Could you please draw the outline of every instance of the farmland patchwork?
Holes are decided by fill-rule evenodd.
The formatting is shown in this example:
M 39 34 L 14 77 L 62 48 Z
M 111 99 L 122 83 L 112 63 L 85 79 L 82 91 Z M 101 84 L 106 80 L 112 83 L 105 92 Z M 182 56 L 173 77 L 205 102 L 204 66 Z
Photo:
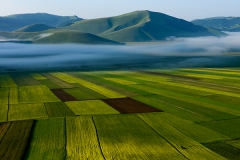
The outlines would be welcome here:
M 35 159 L 101 159 L 105 160 L 142 159 L 217 159 L 239 159 L 240 155 L 240 84 L 240 73 L 238 69 L 218 69 L 208 68 L 194 69 L 133 71 L 73 72 L 27 73 L 22 74 L 18 73 L 4 74 L 0 75 L 0 160 Z

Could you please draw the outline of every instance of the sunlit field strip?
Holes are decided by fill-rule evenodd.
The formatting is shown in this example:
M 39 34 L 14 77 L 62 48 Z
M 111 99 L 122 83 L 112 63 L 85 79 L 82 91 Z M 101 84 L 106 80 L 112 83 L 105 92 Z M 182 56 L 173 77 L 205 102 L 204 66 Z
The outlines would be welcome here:
M 228 72 L 228 74 L 216 71 L 206 70 L 201 70 L 195 69 L 197 70 L 191 69 L 181 69 L 183 70 L 179 70 L 179 74 L 180 73 L 183 75 L 195 77 L 198 77 L 204 79 L 213 79 L 211 80 L 217 79 L 221 81 L 230 81 L 228 82 L 240 81 L 240 75 L 236 74 L 229 74 Z
M 193 86 L 201 87 L 206 88 L 218 90 L 223 91 L 235 93 L 239 94 L 240 92 L 240 87 L 234 86 L 232 86 L 221 84 L 212 83 L 200 81 L 191 81 L 179 79 L 177 81 L 175 78 L 174 82 L 188 85 Z
M 150 84 L 148 78 L 140 78 L 141 80 L 141 82 L 139 82 L 139 78 L 142 74 L 143 77 L 142 73 L 135 73 L 136 77 L 132 77 L 131 75 L 127 76 L 119 76 L 118 79 L 121 80 L 127 80 L 131 79 L 131 82 L 136 83 L 137 83 L 148 86 L 153 86 L 162 89 L 164 89 L 181 93 L 186 94 L 200 96 L 206 96 L 211 95 L 213 94 L 205 91 L 201 91 L 192 89 L 185 88 L 187 87 L 175 86 L 167 85 L 166 83 L 162 84 L 160 84 L 160 81 L 150 80 Z M 118 83 L 116 80 L 115 83 Z M 129 88 L 131 86 L 130 84 Z M 147 74 L 146 76 L 148 76 Z
M 170 113 L 179 117 L 195 122 L 207 121 L 212 120 L 212 119 L 199 114 L 189 110 L 183 108 L 176 105 L 171 104 L 163 101 L 159 99 L 155 99 L 150 96 L 137 96 L 132 98 L 143 103 L 147 104 L 151 106 L 162 110 L 167 113 Z
M 156 76 L 143 73 L 137 72 L 123 72 L 123 74 L 117 74 L 120 72 L 116 71 L 117 72 L 113 71 L 112 72 L 108 72 L 108 76 L 116 78 L 121 79 L 124 77 L 126 78 L 122 80 L 125 80 L 139 84 L 140 83 L 144 83 L 146 81 L 156 82 L 163 81 L 169 81 L 171 78 L 160 76 Z M 87 74 L 91 75 L 102 78 L 107 78 L 105 75 L 97 74 L 96 75 L 90 72 L 91 73 L 84 73 Z M 129 80 L 126 79 L 128 78 Z M 120 73 L 122 73 L 121 71 Z
M 129 81 L 129 83 L 123 85 L 140 84 L 152 86 L 163 89 L 163 88 L 168 90 L 172 90 L 181 93 L 189 94 L 191 95 L 193 94 L 197 96 L 203 96 L 212 95 L 212 93 L 210 93 L 202 91 L 194 90 L 180 87 L 174 86 L 170 86 L 165 84 L 163 85 L 155 82 L 151 82 L 144 80 L 140 80 L 129 76 L 130 77 L 122 76 L 118 75 L 117 78 L 114 78 L 114 81 L 111 80 L 111 78 L 102 78 L 105 76 L 103 76 L 99 74 L 96 76 L 99 77 L 111 82 L 111 81 L 115 83 L 118 84 L 122 84 L 121 81 Z M 140 74 L 137 75 L 140 76 Z M 110 71 L 109 73 L 111 73 Z M 113 71 L 112 73 L 114 73 Z M 111 74 L 110 75 L 111 77 Z
M 9 104 L 18 104 L 19 103 L 18 98 L 18 87 L 10 87 L 9 94 Z
M 30 119 L 47 118 L 48 116 L 46 109 L 44 105 L 45 104 L 14 104 L 9 106 L 9 111 L 8 120 L 10 121 L 17 120 Z
M 240 72 L 239 68 L 204 68 L 203 69 L 209 70 L 220 71 L 224 71 L 229 72 L 232 73 L 230 72 L 236 73 L 240 73 Z
M 65 140 L 66 136 L 65 135 L 65 122 L 64 118 L 54 118 L 56 119 L 51 119 L 39 120 L 35 123 L 29 143 L 28 148 L 25 153 L 25 157 L 22 159 L 29 160 L 55 160 L 62 159 L 66 156 L 65 145 L 66 145 Z
M 164 84 L 145 83 L 143 84 L 151 87 L 158 88 L 162 90 L 162 89 L 170 91 L 172 91 L 185 94 L 189 95 L 200 96 L 214 96 L 214 94 L 213 93 L 209 93 L 204 91 L 200 91 L 186 88 L 184 88 L 176 86 L 171 86 Z M 187 83 L 188 85 L 188 82 L 193 85 L 198 85 L 196 84 L 200 83 L 202 82 L 190 81 L 188 79 Z M 184 82 L 187 80 L 179 80 L 176 82 L 181 81 L 179 82 Z M 233 88 L 232 88 L 227 91 L 229 91 L 233 92 Z M 125 79 L 125 77 L 121 77 L 121 79 Z M 207 85 L 205 85 L 205 87 L 210 87 Z M 198 87 L 203 87 L 201 86 L 200 86 Z M 218 87 L 214 88 L 217 89 L 217 88 Z M 223 89 L 221 88 L 220 88 L 218 89 Z M 151 90 L 150 88 L 149 92 Z M 224 102 L 227 103 L 227 101 Z M 234 98 L 233 96 L 232 98 Z M 210 99 L 209 97 L 208 99 Z
M 188 70 L 181 69 L 179 70 L 173 70 L 169 71 L 161 70 L 155 70 L 153 71 L 159 73 L 163 73 L 167 72 L 169 74 L 175 75 L 186 76 L 186 74 L 195 74 L 202 75 L 215 76 L 219 76 L 223 78 L 224 79 L 214 79 L 206 78 L 202 77 L 201 80 L 197 81 L 194 82 L 199 83 L 201 82 L 204 83 L 209 83 L 209 85 L 223 85 L 230 88 L 238 87 L 239 89 L 240 85 L 239 80 L 232 79 L 228 79 L 228 77 L 240 77 L 240 76 L 232 75 L 224 75 L 220 73 L 210 73 L 206 71 L 200 71 Z M 187 79 L 180 79 L 175 78 L 174 81 L 187 81 Z M 197 77 L 192 77 L 195 78 Z
M 220 69 L 208 68 L 205 68 L 201 69 L 181 69 L 184 70 L 189 71 L 204 72 L 212 73 L 216 73 L 224 75 L 226 74 L 226 77 L 228 74 L 231 78 L 231 75 L 235 75 L 240 77 L 240 70 L 236 70 L 224 69 Z
M 164 90 L 173 91 L 173 92 L 185 94 L 195 96 L 201 97 L 204 96 L 209 96 L 214 94 L 208 92 L 202 91 L 191 89 L 185 88 L 178 86 L 173 86 L 164 84 L 156 83 L 146 83 L 143 85 L 155 88 L 158 88 Z
M 0 87 L 12 87 L 17 86 L 16 83 L 15 83 L 10 75 L 0 75 Z
M 211 75 L 201 74 L 203 75 L 199 74 L 184 74 L 187 76 L 200 78 L 209 79 L 216 79 L 214 80 L 222 79 L 227 78 L 222 76 Z
M 42 73 L 44 74 L 40 74 L 48 79 L 48 80 L 57 85 L 61 87 L 59 88 L 75 88 L 75 86 L 73 86 L 73 85 L 66 82 L 54 76 L 49 73 Z
M 131 88 L 126 85 L 119 84 L 111 81 L 106 80 L 100 76 L 98 73 L 97 75 L 89 73 L 76 73 L 73 75 L 77 76 L 81 77 L 81 78 L 91 82 L 105 87 L 106 88 L 116 91 L 122 94 L 128 96 L 132 96 L 141 95 L 152 94 L 139 90 L 137 90 L 133 88 Z
M 225 91 L 233 93 L 240 93 L 240 91 L 238 92 L 236 87 L 226 86 L 226 87 L 221 85 L 221 86 L 217 84 L 210 83 L 209 85 L 204 83 L 206 83 L 208 82 L 193 81 L 182 79 L 174 79 L 174 81 L 189 85 L 191 86 L 191 85 L 199 87 L 207 88 L 212 89 L 223 91 Z M 158 87 L 158 86 L 163 89 L 163 88 L 168 90 L 172 90 L 180 93 L 189 94 L 191 95 L 192 94 L 196 95 L 205 96 L 213 94 L 214 93 L 211 93 L 204 91 L 195 90 L 186 88 L 186 87 L 184 88 L 180 86 L 175 86 L 177 85 L 172 86 L 166 85 L 166 83 L 164 84 L 151 84 L 154 86 Z M 124 80 L 129 77 L 120 77 L 119 75 L 119 79 L 123 79 Z M 131 77 L 132 82 L 136 82 L 136 79 Z M 146 84 L 146 83 L 143 84 L 149 85 L 151 83 Z M 202 85 L 199 84 L 203 83 Z
M 82 85 L 99 93 L 109 98 L 120 98 L 127 97 L 123 95 L 114 91 L 108 89 L 101 86 L 95 84 L 73 76 L 63 73 L 51 73 L 55 76 L 69 83 L 78 83 Z
M 19 102 L 22 103 L 30 103 L 47 102 L 60 102 L 60 100 L 44 85 L 40 85 L 38 86 L 21 86 L 17 89 L 19 89 Z
M 147 159 L 151 160 L 160 159 L 187 159 L 181 154 L 165 140 L 165 136 L 164 138 L 159 135 L 138 117 L 135 115 L 113 115 L 111 116 L 95 116 L 94 119 L 96 126 L 100 143 L 101 145 L 102 151 L 106 159 L 112 160 L 133 159 L 139 159 L 143 160 Z
M 87 115 L 110 114 L 118 114 L 120 113 L 105 103 L 100 100 L 88 100 L 86 101 L 81 101 L 69 102 L 65 102 L 68 107 L 77 115 Z
M 161 84 L 166 85 L 174 86 L 179 87 L 190 89 L 202 91 L 211 93 L 215 94 L 219 94 L 235 97 L 240 98 L 240 94 L 239 94 L 228 92 L 217 90 L 206 88 L 201 87 L 193 86 L 182 84 L 166 81 L 163 80 L 163 79 L 160 81 L 156 81 L 151 79 L 157 79 L 160 77 L 158 76 L 150 76 L 152 77 L 147 76 L 143 78 L 142 77 L 138 78 L 140 77 L 133 77 L 139 79 L 143 79 L 147 81 L 151 81 L 150 82 L 154 81 Z
M 67 117 L 66 120 L 66 126 L 67 144 L 66 148 L 67 154 L 66 159 L 81 159 L 85 160 L 89 159 L 98 160 L 102 160 L 106 159 L 103 156 L 99 145 L 98 138 L 95 126 L 92 120 L 92 117 L 88 116 L 81 116 L 79 117 Z
M 45 80 L 48 79 L 43 76 L 39 74 L 35 73 L 36 74 L 30 74 L 31 76 L 37 80 Z
M 118 83 L 124 85 L 128 85 L 137 84 L 137 83 L 125 80 L 116 78 L 104 78 L 104 79 Z
M 190 138 L 200 143 L 204 143 L 214 141 L 225 140 L 230 139 L 230 138 L 224 135 L 210 129 L 204 127 L 193 122 L 176 116 L 168 113 L 165 113 L 165 112 L 160 115 L 160 113 L 158 117 L 172 126 Z M 158 115 L 157 113 L 156 115 Z
M 132 86 L 134 87 L 143 90 L 149 91 L 150 90 L 154 93 L 160 95 L 168 97 L 182 101 L 185 101 L 193 104 L 197 104 L 206 107 L 223 112 L 225 112 L 234 115 L 239 116 L 240 114 L 240 110 L 239 106 L 232 105 L 230 104 L 220 103 L 216 101 L 207 100 L 203 98 L 186 95 L 178 93 L 168 91 L 164 90 L 157 89 L 145 86 L 135 85 Z
M 162 136 L 187 158 L 190 159 L 216 159 L 220 160 L 225 158 L 208 149 L 203 146 L 180 132 L 161 119 L 158 114 L 139 114 L 138 116 L 142 119 L 158 133 Z
M 184 109 L 198 114 L 209 118 L 212 119 L 216 120 L 230 118 L 236 118 L 237 116 L 230 114 L 225 112 L 219 111 L 216 109 L 209 108 L 202 105 L 200 105 L 196 103 L 191 103 L 187 101 L 181 100 L 175 98 L 171 98 L 167 96 L 163 95 L 158 95 L 154 96 L 149 96 L 155 99 L 160 100 L 166 102 L 175 106 L 178 106 Z

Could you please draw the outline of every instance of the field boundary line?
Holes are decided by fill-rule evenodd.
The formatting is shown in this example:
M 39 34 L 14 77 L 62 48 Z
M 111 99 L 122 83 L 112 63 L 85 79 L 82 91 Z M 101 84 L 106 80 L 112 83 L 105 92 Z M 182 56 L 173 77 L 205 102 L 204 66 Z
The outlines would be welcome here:
M 29 136 L 26 143 L 27 144 L 23 154 L 22 157 L 22 159 L 26 159 L 27 156 L 30 149 L 30 143 L 31 143 L 34 131 L 36 122 L 36 120 L 33 120 L 33 121 L 29 134 Z
M 7 103 L 8 108 L 7 112 L 6 121 L 8 121 L 9 112 L 10 104 L 10 86 L 8 89 L 8 105 Z
M 200 124 L 208 122 L 213 122 L 224 121 L 229 120 L 240 119 L 239 115 L 238 117 L 232 118 L 223 119 L 219 119 L 213 120 L 215 119 L 207 121 L 195 122 L 196 124 Z
M 205 117 L 205 116 L 202 115 L 189 110 L 183 108 L 176 105 L 172 104 L 169 103 L 158 99 L 152 98 L 150 98 L 156 100 L 163 103 L 170 105 L 176 108 L 178 108 L 182 110 L 186 111 L 193 114 Z
M 65 138 L 65 143 L 64 147 L 65 149 L 65 153 L 64 160 L 68 159 L 67 158 L 67 126 L 66 128 L 67 124 L 66 120 L 67 121 L 66 119 L 68 118 L 64 117 L 64 124 Z
M 178 152 L 184 157 L 189 160 L 191 159 L 188 158 L 180 151 L 171 143 L 164 137 L 160 134 L 146 122 L 137 114 L 137 117 L 142 121 L 148 126 L 156 133 L 161 137 L 168 143 Z
M 100 141 L 98 134 L 97 128 L 94 120 L 93 116 L 91 116 L 92 121 L 94 126 L 97 138 L 97 139 L 101 153 L 104 159 L 105 160 L 106 160 L 105 156 L 104 156 L 103 152 Z
M 49 114 L 46 104 L 47 103 L 43 103 L 47 114 L 49 119 L 49 116 L 50 118 Z
M 182 80 L 182 81 L 176 81 L 180 83 L 183 81 L 183 83 L 184 85 L 185 83 L 184 82 L 191 82 L 189 83 L 194 82 L 200 84 L 205 84 L 203 85 L 209 84 L 207 85 L 222 87 L 222 85 L 220 84 L 208 82 L 203 81 L 199 81 L 195 82 L 197 81 L 187 80 Z M 240 89 L 240 87 L 236 86 L 226 85 L 224 85 L 225 88 L 236 89 Z M 193 84 L 188 84 L 194 86 L 196 85 Z

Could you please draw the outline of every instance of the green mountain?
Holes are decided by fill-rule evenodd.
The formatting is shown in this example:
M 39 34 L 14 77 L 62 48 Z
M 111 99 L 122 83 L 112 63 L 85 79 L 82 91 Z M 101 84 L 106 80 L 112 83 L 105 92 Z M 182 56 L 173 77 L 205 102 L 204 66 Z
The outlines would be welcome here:
M 19 14 L 2 17 L 0 17 L 0 31 L 13 31 L 26 26 L 34 24 L 40 23 L 53 27 L 60 27 L 69 25 L 77 21 L 83 20 L 82 19 L 76 16 L 61 16 L 53 15 L 45 13 L 35 13 L 33 14 Z
M 165 14 L 154 12 L 148 11 L 137 11 L 122 15 L 114 17 L 95 19 L 78 21 L 71 25 L 63 28 L 73 30 L 95 34 L 108 39 L 121 42 L 134 42 L 149 41 L 164 40 L 169 37 L 187 37 L 210 36 L 222 36 L 227 35 L 216 30 L 196 25 L 193 24 L 184 20 L 169 16 Z
M 221 31 L 222 31 L 239 32 L 240 30 L 240 17 L 215 17 L 213 18 L 200 19 L 194 20 L 191 22 L 197 25 L 205 26 L 217 29 Z
M 60 32 L 56 32 L 48 36 L 35 40 L 34 43 L 51 44 L 72 43 L 89 44 L 120 44 L 120 43 L 103 38 L 89 33 L 84 33 L 77 31 L 58 31 Z
M 29 42 L 43 44 L 55 44 L 70 43 L 89 44 L 122 44 L 117 42 L 100 37 L 89 33 L 85 33 L 77 31 L 64 30 L 56 29 L 45 30 L 47 31 L 37 32 L 0 32 L 0 38 L 4 39 L 5 41 L 12 42 Z
M 56 27 L 51 27 L 44 24 L 34 24 L 32 25 L 26 26 L 17 30 L 13 31 L 14 32 L 38 32 L 47 30 L 55 28 Z

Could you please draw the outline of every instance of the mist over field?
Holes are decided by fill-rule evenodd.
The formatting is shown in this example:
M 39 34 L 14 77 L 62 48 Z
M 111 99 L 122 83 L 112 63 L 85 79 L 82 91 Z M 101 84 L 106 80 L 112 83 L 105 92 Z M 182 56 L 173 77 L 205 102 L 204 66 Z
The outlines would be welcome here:
M 45 71 L 54 70 L 75 70 L 73 69 L 84 70 L 119 69 L 138 69 L 159 67 L 163 68 L 192 67 L 240 67 L 240 56 L 226 53 L 230 51 L 232 53 L 240 51 L 240 47 L 239 43 L 240 33 L 228 33 L 229 36 L 220 38 L 212 37 L 188 38 L 172 38 L 171 36 L 167 42 L 160 42 L 122 45 L 84 45 L 74 44 L 44 45 L 26 44 L 10 43 L 4 42 L 0 43 L 0 72 L 17 71 L 37 71 L 41 70 Z

